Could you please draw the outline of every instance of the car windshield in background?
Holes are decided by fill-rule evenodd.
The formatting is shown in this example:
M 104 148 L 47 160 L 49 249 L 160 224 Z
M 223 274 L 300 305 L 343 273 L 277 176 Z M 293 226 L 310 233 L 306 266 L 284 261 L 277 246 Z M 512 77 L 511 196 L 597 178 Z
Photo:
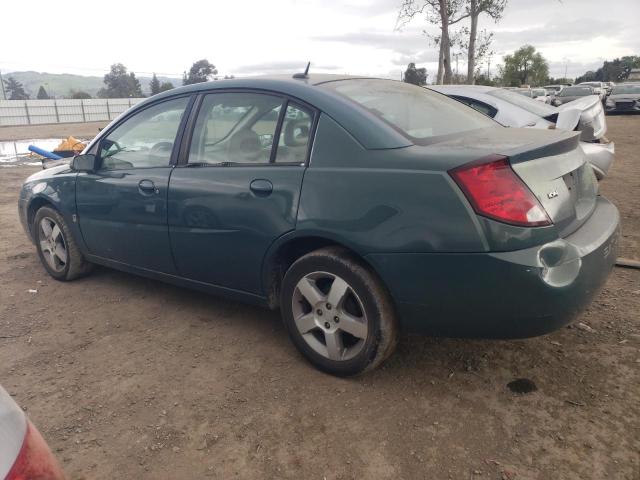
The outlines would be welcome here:
M 622 85 L 618 86 L 614 86 L 612 90 L 611 94 L 615 95 L 620 94 L 640 94 L 640 85 Z
M 532 96 L 535 98 L 539 96 L 543 96 L 547 95 L 547 93 L 545 89 L 533 89 L 532 92 Z
M 587 86 L 583 87 L 566 87 L 560 92 L 558 96 L 564 97 L 569 96 L 583 96 L 592 95 L 593 93 L 592 89 Z
M 524 96 L 511 90 L 495 89 L 487 92 L 487 94 L 496 97 L 521 108 L 540 117 L 545 117 L 556 113 L 557 112 L 556 108 L 541 102 Z
M 599 82 L 585 82 L 580 84 L 583 85 L 597 88 L 601 88 L 602 86 L 603 85 Z
M 496 122 L 455 100 L 450 99 L 444 95 L 419 87 L 396 81 L 371 79 L 356 79 L 354 80 L 343 80 L 324 83 L 322 87 L 332 90 L 365 108 L 417 143 L 434 137 L 490 127 L 499 127 Z

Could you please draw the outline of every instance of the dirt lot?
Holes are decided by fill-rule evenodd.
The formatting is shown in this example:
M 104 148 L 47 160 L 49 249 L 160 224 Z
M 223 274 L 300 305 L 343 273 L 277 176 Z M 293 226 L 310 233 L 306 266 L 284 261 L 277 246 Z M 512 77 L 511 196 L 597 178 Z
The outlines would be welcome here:
M 20 183 L 34 168 L 0 169 L 0 381 L 26 410 L 44 434 L 71 478 L 263 478 L 328 479 L 374 478 L 477 479 L 640 479 L 640 271 L 616 268 L 602 293 L 579 319 L 594 331 L 572 326 L 543 337 L 521 341 L 471 341 L 404 337 L 397 352 L 381 370 L 360 378 L 344 380 L 321 374 L 304 362 L 287 339 L 277 314 L 105 269 L 77 282 L 62 284 L 48 278 L 18 224 L 16 198 Z M 621 208 L 624 224 L 621 256 L 640 258 L 640 117 L 609 117 L 610 137 L 616 142 L 618 157 L 612 173 L 602 184 L 602 191 Z M 513 394 L 506 384 L 521 377 L 536 383 L 537 392 Z

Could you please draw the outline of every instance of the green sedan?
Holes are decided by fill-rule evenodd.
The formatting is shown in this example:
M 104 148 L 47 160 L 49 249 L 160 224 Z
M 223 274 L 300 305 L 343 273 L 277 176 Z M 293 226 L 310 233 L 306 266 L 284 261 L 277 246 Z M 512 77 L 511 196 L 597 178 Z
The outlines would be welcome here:
M 95 264 L 280 310 L 289 335 L 300 352 L 319 369 L 339 376 L 354 375 L 379 366 L 393 351 L 400 331 L 455 337 L 518 338 L 539 335 L 561 327 L 587 305 L 605 281 L 614 263 L 619 227 L 619 211 L 598 193 L 598 184 L 578 144 L 579 132 L 506 128 L 470 108 L 437 92 L 390 80 L 322 75 L 298 76 L 236 79 L 193 85 L 162 93 L 137 104 L 105 128 L 71 164 L 44 170 L 26 179 L 19 197 L 19 216 L 47 272 L 57 280 L 72 280 L 89 273 Z

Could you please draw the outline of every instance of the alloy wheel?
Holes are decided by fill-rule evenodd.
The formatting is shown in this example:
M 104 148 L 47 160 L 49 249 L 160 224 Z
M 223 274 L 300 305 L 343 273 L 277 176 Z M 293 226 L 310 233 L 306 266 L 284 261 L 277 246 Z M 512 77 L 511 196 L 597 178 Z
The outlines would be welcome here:
M 43 217 L 39 224 L 40 233 L 39 231 L 40 248 L 43 256 L 49 267 L 56 272 L 63 272 L 66 266 L 68 259 L 68 255 L 67 248 L 63 234 L 57 222 L 49 217 Z
M 294 321 L 298 331 L 307 344 L 317 353 L 331 360 L 338 361 L 348 360 L 356 356 L 363 348 L 369 331 L 367 316 L 362 302 L 353 288 L 342 277 L 326 272 L 312 272 L 300 279 L 295 288 L 292 300 L 292 309 Z

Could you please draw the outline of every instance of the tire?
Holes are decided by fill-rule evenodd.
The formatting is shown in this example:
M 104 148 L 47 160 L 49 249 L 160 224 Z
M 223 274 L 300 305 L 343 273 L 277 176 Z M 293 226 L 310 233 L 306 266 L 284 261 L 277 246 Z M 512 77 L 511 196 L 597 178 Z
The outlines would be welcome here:
M 71 232 L 62 215 L 54 209 L 49 207 L 41 207 L 36 213 L 33 225 L 33 235 L 40 260 L 46 270 L 54 279 L 62 281 L 70 281 L 88 274 L 92 269 L 93 265 L 86 260 L 78 248 Z
M 397 344 L 398 322 L 389 293 L 378 277 L 344 249 L 339 247 L 327 247 L 312 252 L 300 258 L 288 269 L 283 280 L 281 292 L 281 307 L 283 319 L 291 340 L 304 357 L 320 370 L 338 376 L 351 376 L 375 369 L 393 352 Z

